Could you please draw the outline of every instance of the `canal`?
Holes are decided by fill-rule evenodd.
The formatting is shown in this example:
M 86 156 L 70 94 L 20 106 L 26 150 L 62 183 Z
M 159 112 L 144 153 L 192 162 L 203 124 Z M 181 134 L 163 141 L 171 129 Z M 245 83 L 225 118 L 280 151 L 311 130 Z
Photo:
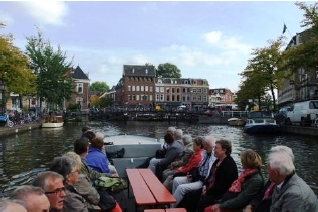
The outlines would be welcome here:
M 238 164 L 239 169 L 241 169 L 238 153 L 246 149 L 251 149 L 255 150 L 265 159 L 271 147 L 279 144 L 289 146 L 294 150 L 295 158 L 296 172 L 307 182 L 316 187 L 318 182 L 318 143 L 316 137 L 302 136 L 298 136 L 289 134 L 273 135 L 250 135 L 243 133 L 242 128 L 228 126 L 226 125 L 212 125 L 180 123 L 176 127 L 174 122 L 169 125 L 167 122 L 143 122 L 131 121 L 125 125 L 122 123 L 106 123 L 92 122 L 87 124 L 93 129 L 101 131 L 106 135 L 115 135 L 124 133 L 128 134 L 143 135 L 158 138 L 162 138 L 168 126 L 172 126 L 182 129 L 185 134 L 191 134 L 193 137 L 198 136 L 213 135 L 217 138 L 223 138 L 231 140 L 233 144 L 233 151 L 232 156 Z M 0 137 L 0 186 L 1 190 L 0 197 L 7 196 L 11 193 L 14 188 L 20 185 L 29 184 L 35 175 L 40 171 L 46 170 L 53 158 L 73 150 L 73 142 L 81 136 L 82 123 L 68 123 L 63 128 L 51 129 L 36 129 L 22 134 L 4 137 Z

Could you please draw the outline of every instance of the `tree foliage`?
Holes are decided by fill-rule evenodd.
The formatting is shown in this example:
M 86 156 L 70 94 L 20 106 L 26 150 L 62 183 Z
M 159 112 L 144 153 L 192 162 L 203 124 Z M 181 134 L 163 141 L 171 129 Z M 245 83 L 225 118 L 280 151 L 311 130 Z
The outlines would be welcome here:
M 93 82 L 90 86 L 90 90 L 92 91 L 105 92 L 109 91 L 109 87 L 106 82 L 105 82 L 95 81 L 97 82 Z
M 66 54 L 62 51 L 59 45 L 56 50 L 52 47 L 49 40 L 45 40 L 42 36 L 42 32 L 38 32 L 38 36 L 33 36 L 27 37 L 27 41 L 26 52 L 30 59 L 30 65 L 37 77 L 37 93 L 38 97 L 42 100 L 46 100 L 50 104 L 51 104 L 55 107 L 62 104 L 64 99 L 70 100 L 72 93 L 72 80 L 70 74 L 71 66 L 72 68 L 71 62 L 68 62 Z
M 7 93 L 13 92 L 20 95 L 27 94 L 34 94 L 36 91 L 36 86 L 35 82 L 36 78 L 29 66 L 28 57 L 17 47 L 13 45 L 12 40 L 13 40 L 12 36 L 0 36 L 0 79 L 6 83 L 7 89 Z
M 266 92 L 270 92 L 273 99 L 274 105 L 274 111 L 276 111 L 275 96 L 275 90 L 281 85 L 281 81 L 285 78 L 285 73 L 282 68 L 283 66 L 283 58 L 281 48 L 283 44 L 283 37 L 280 37 L 276 40 L 272 40 L 268 41 L 269 45 L 265 47 L 261 48 L 254 49 L 252 53 L 252 58 L 248 62 L 246 69 L 240 75 L 245 79 L 240 87 L 240 89 L 237 101 L 243 103 L 241 102 L 246 102 L 247 99 L 258 99 L 259 107 L 261 108 L 262 99 Z
M 160 76 L 164 78 L 180 78 L 181 76 L 180 70 L 177 66 L 170 63 L 165 63 L 163 64 L 159 64 L 157 69 L 156 72 L 156 77 L 160 77 Z

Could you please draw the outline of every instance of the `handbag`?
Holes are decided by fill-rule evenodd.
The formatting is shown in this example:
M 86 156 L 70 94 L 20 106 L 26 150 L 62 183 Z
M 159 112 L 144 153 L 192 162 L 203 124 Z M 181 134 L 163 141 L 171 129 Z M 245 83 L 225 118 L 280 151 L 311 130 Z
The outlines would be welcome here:
M 198 167 L 194 167 L 190 169 L 188 173 L 189 176 L 190 174 L 192 178 L 191 182 L 195 182 L 200 180 L 201 178 L 200 174 L 199 173 L 199 169 Z
M 101 207 L 102 211 L 109 211 L 114 208 L 116 207 L 116 200 L 109 194 L 108 193 L 106 189 L 102 188 L 98 188 L 97 190 L 100 196 L 100 200 L 98 205 Z

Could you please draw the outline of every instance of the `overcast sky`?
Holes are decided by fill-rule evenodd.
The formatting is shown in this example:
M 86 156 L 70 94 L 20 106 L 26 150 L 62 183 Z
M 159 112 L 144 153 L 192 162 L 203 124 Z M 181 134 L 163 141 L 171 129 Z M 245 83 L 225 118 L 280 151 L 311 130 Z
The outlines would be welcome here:
M 182 1 L 173 2 L 137 1 L 118 2 L 112 1 L 66 1 L 47 1 L 18 2 L 12 1 L 0 2 L 0 21 L 5 23 L 6 27 L 0 29 L 0 34 L 5 35 L 11 33 L 15 39 L 13 43 L 24 51 L 27 37 L 37 35 L 37 27 L 41 30 L 44 38 L 48 39 L 55 48 L 60 45 L 62 50 L 67 54 L 74 67 L 79 65 L 85 73 L 89 73 L 90 82 L 101 81 L 105 82 L 111 87 L 116 84 L 122 76 L 123 65 L 142 65 L 150 63 L 157 67 L 160 64 L 169 62 L 177 66 L 181 71 L 182 78 L 200 78 L 208 80 L 210 88 L 229 88 L 234 92 L 238 90 L 241 78 L 238 74 L 242 72 L 251 56 L 252 49 L 266 47 L 269 39 L 275 39 L 282 34 L 284 23 L 288 26 L 285 34 L 287 43 L 295 34 L 305 30 L 299 26 L 303 18 L 303 12 L 291 1 L 225 1 L 221 2 L 213 1 L 194 2 Z

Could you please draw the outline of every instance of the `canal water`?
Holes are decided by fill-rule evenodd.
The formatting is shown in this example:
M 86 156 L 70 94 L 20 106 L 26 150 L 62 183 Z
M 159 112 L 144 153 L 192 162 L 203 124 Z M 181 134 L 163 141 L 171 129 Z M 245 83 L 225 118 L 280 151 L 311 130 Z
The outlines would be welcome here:
M 288 146 L 293 149 L 295 156 L 296 171 L 304 180 L 315 187 L 318 183 L 318 142 L 316 138 L 307 136 L 300 136 L 287 134 L 275 135 L 250 135 L 243 133 L 242 128 L 223 125 L 211 125 L 180 123 L 177 124 L 173 123 L 169 124 L 166 122 L 138 122 L 132 121 L 125 125 L 122 123 L 100 123 L 98 122 L 86 124 L 93 129 L 101 131 L 106 135 L 131 134 L 149 136 L 157 138 L 162 138 L 168 126 L 174 126 L 183 130 L 184 134 L 191 134 L 193 137 L 198 136 L 213 135 L 217 138 L 222 138 L 231 140 L 233 144 L 233 151 L 232 156 L 238 164 L 239 169 L 241 169 L 241 165 L 238 154 L 242 151 L 248 149 L 252 149 L 258 152 L 262 157 L 264 161 L 271 147 L 279 144 Z M 29 184 L 35 175 L 40 171 L 46 170 L 53 158 L 73 150 L 73 142 L 81 136 L 81 129 L 84 123 L 67 123 L 63 128 L 51 129 L 36 129 L 22 134 L 4 137 L 0 137 L 0 186 L 1 190 L 0 197 L 7 196 L 11 193 L 13 189 L 20 185 Z

